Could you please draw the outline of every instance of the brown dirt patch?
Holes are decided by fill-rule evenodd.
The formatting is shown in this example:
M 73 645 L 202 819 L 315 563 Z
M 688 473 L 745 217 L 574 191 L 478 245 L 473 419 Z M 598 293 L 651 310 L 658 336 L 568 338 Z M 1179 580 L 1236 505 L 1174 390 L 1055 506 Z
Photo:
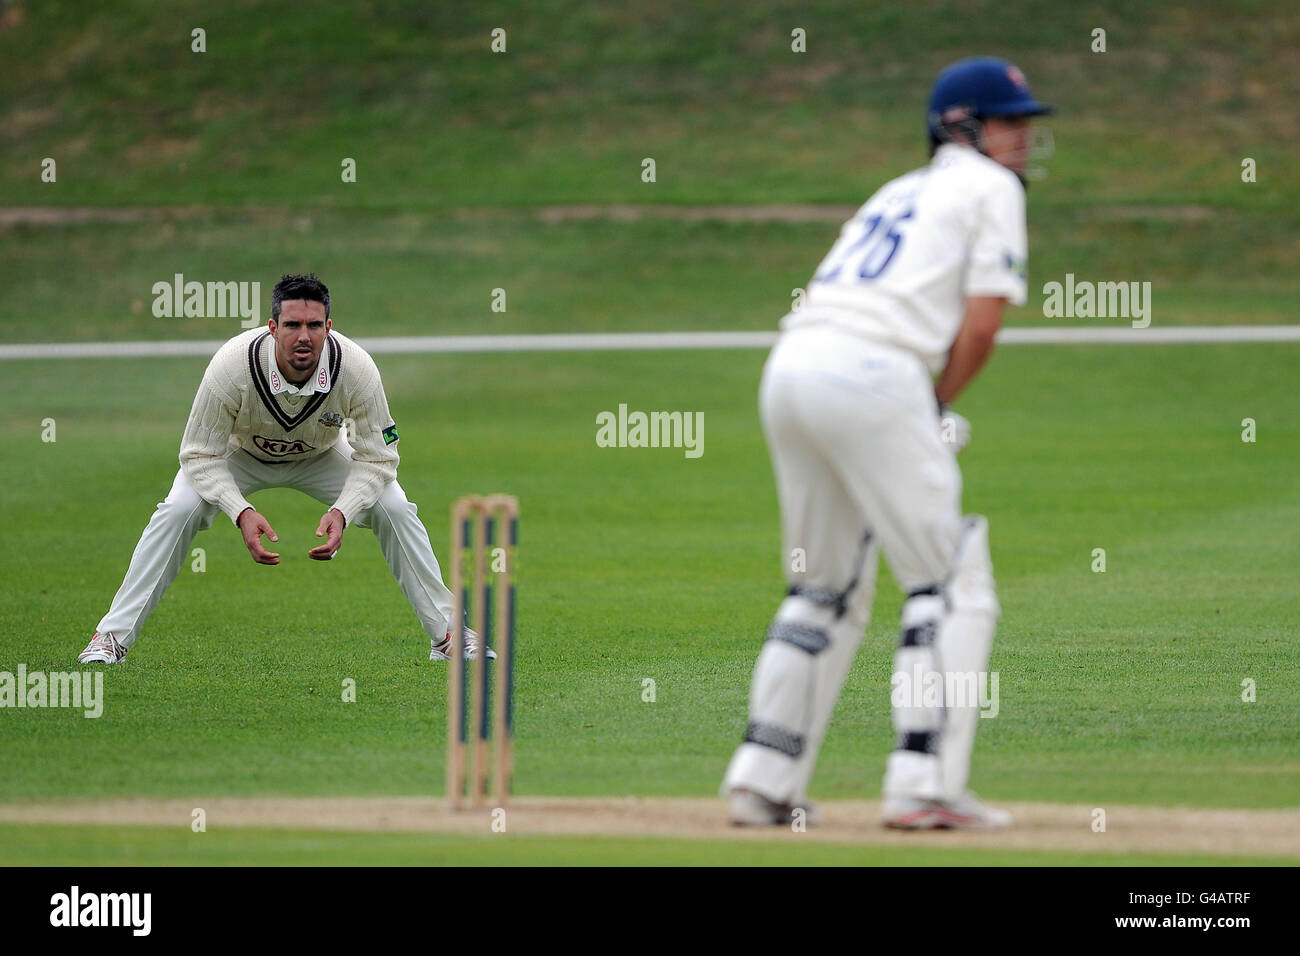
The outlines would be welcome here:
M 1175 222 L 1202 222 L 1215 218 L 1219 213 L 1209 206 L 1197 205 L 1170 205 L 1166 206 L 1144 205 L 1107 205 L 1080 209 L 1080 218 L 1094 220 L 1120 222 L 1139 222 L 1152 221 Z
M 145 221 L 166 221 L 197 218 L 205 213 L 203 207 L 176 206 L 172 207 L 18 206 L 0 208 L 0 227 L 23 226 L 47 226 L 76 225 L 90 223 L 129 223 Z
M 637 221 L 643 219 L 660 219 L 685 222 L 713 221 L 736 222 L 776 222 L 787 223 L 824 222 L 841 223 L 856 213 L 857 207 L 831 204 L 790 204 L 722 205 L 645 205 L 627 204 L 563 205 L 540 207 L 536 213 L 541 221 L 551 223 L 586 220 Z
M 730 839 L 799 840 L 856 845 L 961 847 L 1110 853 L 1131 852 L 1300 857 L 1300 810 L 1217 810 L 1108 806 L 1106 833 L 1093 833 L 1091 806 L 1032 803 L 1006 804 L 1017 820 L 1010 830 L 998 832 L 902 833 L 880 827 L 877 801 L 826 801 L 822 825 L 797 834 L 783 828 L 760 830 L 733 828 L 726 823 L 724 802 L 719 799 L 673 798 L 516 798 L 505 812 L 508 831 L 515 834 Z M 185 800 L 128 798 L 0 804 L 0 823 L 190 826 L 194 807 L 204 808 L 209 830 L 227 827 L 261 827 L 350 831 L 436 832 L 470 834 L 491 833 L 491 809 L 450 811 L 440 799 L 417 797 L 373 798 L 219 798 Z

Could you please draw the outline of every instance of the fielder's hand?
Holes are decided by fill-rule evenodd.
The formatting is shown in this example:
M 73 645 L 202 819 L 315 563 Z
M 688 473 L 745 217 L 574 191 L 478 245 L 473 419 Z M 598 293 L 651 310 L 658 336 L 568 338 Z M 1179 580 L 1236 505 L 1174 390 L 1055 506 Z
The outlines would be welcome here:
M 319 545 L 307 552 L 312 559 L 325 561 L 331 559 L 337 551 L 341 543 L 341 538 L 346 522 L 341 512 L 336 509 L 332 508 L 322 517 L 316 532 L 317 537 L 327 536 L 326 543 Z
M 266 551 L 260 539 L 265 534 L 271 542 L 278 542 L 278 537 L 265 518 L 252 507 L 245 509 L 238 517 L 238 526 L 243 536 L 245 544 L 255 562 L 262 564 L 275 565 L 279 563 L 279 554 Z
M 940 405 L 940 434 L 941 440 L 952 448 L 954 454 L 960 453 L 970 441 L 971 435 L 971 426 L 969 420 L 946 405 Z

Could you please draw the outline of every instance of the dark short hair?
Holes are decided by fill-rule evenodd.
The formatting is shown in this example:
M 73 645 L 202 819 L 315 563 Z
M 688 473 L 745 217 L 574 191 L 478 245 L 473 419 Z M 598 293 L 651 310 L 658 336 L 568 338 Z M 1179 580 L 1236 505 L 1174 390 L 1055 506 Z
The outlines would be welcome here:
M 326 319 L 330 314 L 330 295 L 327 286 L 313 274 L 284 274 L 277 283 L 272 291 L 271 310 L 271 318 L 278 322 L 282 302 L 286 300 L 303 300 L 323 303 Z

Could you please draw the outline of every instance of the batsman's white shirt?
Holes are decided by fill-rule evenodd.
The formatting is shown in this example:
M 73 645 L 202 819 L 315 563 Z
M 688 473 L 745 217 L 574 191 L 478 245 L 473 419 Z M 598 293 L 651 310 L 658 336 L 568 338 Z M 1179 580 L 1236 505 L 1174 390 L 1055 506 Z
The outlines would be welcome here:
M 179 460 L 186 477 L 203 499 L 215 503 L 234 521 L 250 504 L 240 491 L 226 459 L 240 448 L 264 464 L 287 464 L 317 457 L 335 447 L 345 420 L 352 452 L 349 475 L 333 506 L 352 524 L 355 515 L 374 504 L 386 484 L 396 479 L 399 460 L 396 429 L 389 411 L 378 368 L 365 350 L 337 331 L 329 331 L 316 372 L 299 388 L 282 379 L 276 360 L 274 339 L 266 328 L 257 328 L 230 339 L 213 357 L 199 387 L 181 443 Z
M 964 299 L 969 296 L 1002 296 L 1018 306 L 1025 303 L 1027 246 L 1024 189 L 1014 173 L 969 147 L 947 144 L 937 150 L 930 164 L 883 185 L 843 227 L 840 236 L 809 282 L 801 308 L 783 318 L 782 329 L 830 321 L 873 341 L 903 348 L 920 356 L 932 372 L 941 369 L 964 316 Z

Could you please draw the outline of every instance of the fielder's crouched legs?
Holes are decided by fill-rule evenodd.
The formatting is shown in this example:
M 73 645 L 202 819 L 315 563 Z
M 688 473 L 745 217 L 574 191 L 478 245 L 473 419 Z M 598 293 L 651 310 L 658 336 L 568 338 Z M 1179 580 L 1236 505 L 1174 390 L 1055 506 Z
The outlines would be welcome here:
M 417 506 L 408 499 L 399 482 L 395 480 L 386 485 L 378 500 L 371 508 L 354 516 L 356 525 L 371 528 L 377 539 L 388 566 L 431 640 L 441 642 L 446 637 L 453 614 L 453 597 L 443 581 L 440 568 L 425 527 L 418 517 Z
M 925 684 L 913 678 L 918 668 L 922 679 L 931 674 L 943 675 L 945 689 L 960 683 L 973 688 L 986 672 L 999 611 L 988 541 L 988 524 L 982 516 L 971 516 L 966 522 L 948 581 L 913 591 L 903 606 L 900 642 L 895 655 L 894 727 L 897 734 L 896 749 L 888 758 L 883 790 L 886 801 L 910 798 L 953 801 L 965 794 L 979 713 L 978 695 L 964 701 L 942 699 L 937 706 L 927 698 L 915 699 L 915 689 Z
M 202 499 L 182 472 L 178 471 L 167 497 L 157 505 L 133 553 L 127 573 L 108 610 L 95 629 L 98 634 L 111 634 L 122 647 L 129 649 L 137 639 L 145 622 L 177 575 L 189 555 L 190 545 L 198 532 L 210 528 L 219 507 Z

